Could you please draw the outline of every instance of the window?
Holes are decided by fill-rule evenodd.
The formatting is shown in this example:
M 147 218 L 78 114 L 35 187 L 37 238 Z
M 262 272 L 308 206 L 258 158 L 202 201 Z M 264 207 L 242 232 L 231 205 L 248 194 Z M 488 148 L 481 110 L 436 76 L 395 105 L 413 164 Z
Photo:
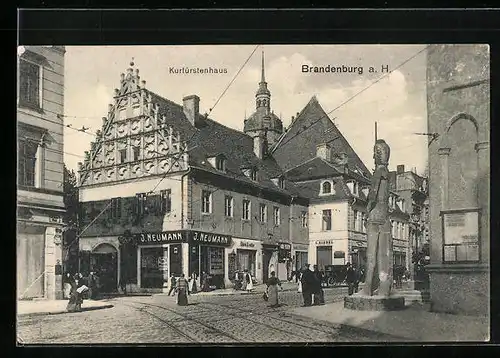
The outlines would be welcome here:
M 137 210 L 136 211 L 137 215 L 141 216 L 145 214 L 145 210 L 147 197 L 146 193 L 139 193 L 137 194 L 136 195 L 136 206 Z
M 330 194 L 332 189 L 332 185 L 331 182 L 325 181 L 327 182 L 323 182 L 322 187 L 322 194 Z
M 226 169 L 225 161 L 224 157 L 220 156 L 216 158 L 216 169 L 220 171 L 225 171 Z
M 391 221 L 391 234 L 394 239 L 396 236 L 396 232 L 397 222 L 393 221 Z
M 120 163 L 124 163 L 126 161 L 127 157 L 127 150 L 125 149 L 120 149 L 119 151 Z
M 306 211 L 302 211 L 301 214 L 301 224 L 302 228 L 306 228 L 308 226 L 307 213 Z
M 108 211 L 110 220 L 111 219 L 117 219 L 121 218 L 122 208 L 122 202 L 121 197 L 117 197 L 119 198 L 112 198 L 111 200 L 111 204 Z
M 358 184 L 357 182 L 353 182 L 353 193 L 354 195 L 358 195 Z
M 361 230 L 364 234 L 366 231 L 366 225 L 367 215 L 364 213 L 362 213 L 362 215 Z
M 202 213 L 206 214 L 210 214 L 212 211 L 212 193 L 209 191 L 203 190 L 202 193 Z
M 20 74 L 19 85 L 19 104 L 23 106 L 27 106 L 32 108 L 37 109 L 41 108 L 41 70 L 41 66 L 21 59 L 19 70 Z
M 264 223 L 265 222 L 267 222 L 267 205 L 265 204 L 260 204 L 260 221 Z
M 225 196 L 225 216 L 228 217 L 233 217 L 233 198 L 230 196 Z
M 322 223 L 322 230 L 324 231 L 328 231 L 332 230 L 332 212 L 329 208 L 328 210 L 323 210 L 322 217 L 323 222 Z
M 38 147 L 38 143 L 31 140 L 25 140 L 21 140 L 18 142 L 19 146 L 18 153 L 18 185 L 30 187 L 35 187 L 36 157 Z
M 250 220 L 251 210 L 251 204 L 249 200 L 245 199 L 243 200 L 243 204 L 242 219 L 245 220 Z
M 135 161 L 139 160 L 140 156 L 140 147 L 136 146 L 134 146 L 133 149 L 133 160 Z
M 161 200 L 161 213 L 163 214 L 170 213 L 171 211 L 171 190 L 169 189 L 165 190 L 163 190 L 160 192 Z
M 357 231 L 358 229 L 358 212 L 359 211 L 355 210 L 353 212 L 353 225 L 354 223 L 353 227 L 354 231 Z
M 273 214 L 274 222 L 274 226 L 279 226 L 280 224 L 280 208 L 278 207 L 273 207 Z

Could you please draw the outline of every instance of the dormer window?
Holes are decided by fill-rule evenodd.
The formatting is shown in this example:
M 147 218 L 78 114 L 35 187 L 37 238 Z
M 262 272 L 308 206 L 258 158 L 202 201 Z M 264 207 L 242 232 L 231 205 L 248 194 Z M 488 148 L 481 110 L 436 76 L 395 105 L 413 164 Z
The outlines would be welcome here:
M 276 178 L 271 179 L 275 185 L 279 187 L 281 189 L 285 189 L 285 182 L 284 177 L 280 176 L 282 177 Z
M 257 181 L 257 169 L 255 168 L 244 168 L 246 169 L 242 169 L 244 175 L 253 181 Z
M 355 181 L 349 181 L 347 184 L 352 195 L 358 196 L 359 194 L 359 186 L 357 182 Z
M 285 182 L 283 177 L 280 177 L 278 180 L 278 184 L 279 188 L 284 189 L 285 189 Z
M 255 169 L 250 169 L 250 176 L 251 180 L 256 181 L 257 181 L 257 170 Z
M 328 181 L 326 181 L 321 184 L 321 194 L 331 194 L 332 192 L 332 183 Z
M 224 158 L 221 156 L 217 157 L 216 158 L 216 169 L 220 171 L 225 171 L 226 169 L 226 167 L 225 158 Z
M 224 155 L 219 155 L 212 157 L 208 158 L 209 163 L 215 168 L 219 171 L 224 172 L 226 171 L 226 159 Z

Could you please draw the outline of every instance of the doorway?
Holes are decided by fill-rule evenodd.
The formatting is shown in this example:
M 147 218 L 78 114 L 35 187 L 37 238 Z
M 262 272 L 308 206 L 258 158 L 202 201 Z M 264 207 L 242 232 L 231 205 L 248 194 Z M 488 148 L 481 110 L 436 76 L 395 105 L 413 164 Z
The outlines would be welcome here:
M 91 256 L 91 271 L 95 272 L 99 278 L 100 286 L 100 291 L 104 293 L 111 293 L 117 291 L 117 286 L 118 266 L 117 251 L 111 244 L 101 244 L 92 251 Z
M 273 251 L 274 250 L 267 249 L 263 249 L 263 265 L 262 269 L 263 275 L 262 282 L 265 283 L 266 283 L 268 278 L 269 278 L 269 265 L 272 257 Z
M 318 267 L 319 270 L 324 270 L 326 265 L 331 265 L 332 263 L 332 247 L 330 246 L 321 246 L 317 247 L 317 258 L 316 263 Z

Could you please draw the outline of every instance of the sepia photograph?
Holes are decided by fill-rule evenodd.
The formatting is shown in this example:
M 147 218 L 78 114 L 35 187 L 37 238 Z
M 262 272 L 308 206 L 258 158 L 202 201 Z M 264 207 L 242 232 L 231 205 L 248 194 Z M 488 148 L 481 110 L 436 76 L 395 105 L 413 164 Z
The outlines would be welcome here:
M 486 44 L 349 44 L 287 45 L 254 43 L 237 45 L 17 46 L 17 230 L 16 247 L 17 345 L 83 344 L 160 344 L 167 345 L 276 343 L 489 342 L 490 336 L 490 47 Z

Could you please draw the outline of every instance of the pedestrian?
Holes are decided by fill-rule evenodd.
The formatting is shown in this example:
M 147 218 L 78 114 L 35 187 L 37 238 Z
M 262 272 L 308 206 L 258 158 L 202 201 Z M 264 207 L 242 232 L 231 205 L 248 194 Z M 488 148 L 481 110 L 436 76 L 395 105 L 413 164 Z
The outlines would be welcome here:
M 314 277 L 313 272 L 309 269 L 310 264 L 305 264 L 301 279 L 302 289 L 302 293 L 304 302 L 303 306 L 308 307 L 312 305 L 312 292 L 314 288 Z
M 95 297 L 96 290 L 95 289 L 95 279 L 94 272 L 91 271 L 87 279 L 89 289 L 88 290 L 88 298 L 90 299 L 94 299 Z
M 302 293 L 303 292 L 302 283 L 302 271 L 297 271 L 298 288 L 298 293 Z
M 249 273 L 247 269 L 245 269 L 245 273 L 246 289 L 247 293 L 250 293 L 253 289 L 253 282 L 251 274 Z
M 357 267 L 353 267 L 353 268 L 355 272 L 354 290 L 354 291 L 356 294 L 359 290 L 359 284 L 361 279 L 361 275 L 360 271 Z
M 182 273 L 180 277 L 177 281 L 176 283 L 177 297 L 177 304 L 180 306 L 187 306 L 188 304 L 188 297 L 187 299 L 188 291 L 188 282 L 185 277 L 183 273 Z
M 268 301 L 270 305 L 270 307 L 274 308 L 279 306 L 278 297 L 278 285 L 282 291 L 282 289 L 283 289 L 280 281 L 276 276 L 274 271 L 272 272 L 271 273 L 271 277 L 266 281 L 267 289 Z
M 352 263 L 348 263 L 346 264 L 347 268 L 346 277 L 346 281 L 348 285 L 348 294 L 349 296 L 353 294 L 354 293 L 355 283 L 357 278 L 356 277 L 356 273 L 351 264 Z
M 66 309 L 69 312 L 81 312 L 81 306 L 83 302 L 83 295 L 88 287 L 84 283 L 83 277 L 80 273 L 76 273 L 71 282 L 72 286 L 69 300 Z
M 206 272 L 202 272 L 202 278 L 201 276 L 202 284 L 202 290 L 203 292 L 207 292 L 210 291 L 209 281 L 209 277 L 207 273 Z
M 324 292 L 322 287 L 322 283 L 323 279 L 322 274 L 318 269 L 317 265 L 314 265 L 314 272 L 313 270 L 315 280 L 314 283 L 315 287 L 314 292 L 314 305 L 320 305 L 324 304 Z
M 170 296 L 173 294 L 171 293 L 175 294 L 176 286 L 176 279 L 173 273 L 171 273 L 170 278 L 170 288 L 168 294 L 168 296 Z
M 64 298 L 69 299 L 71 294 L 72 287 L 74 283 L 74 279 L 72 275 L 68 272 L 64 277 Z
M 191 276 L 191 282 L 190 292 L 193 293 L 197 293 L 198 289 L 197 288 L 197 274 L 193 272 Z

